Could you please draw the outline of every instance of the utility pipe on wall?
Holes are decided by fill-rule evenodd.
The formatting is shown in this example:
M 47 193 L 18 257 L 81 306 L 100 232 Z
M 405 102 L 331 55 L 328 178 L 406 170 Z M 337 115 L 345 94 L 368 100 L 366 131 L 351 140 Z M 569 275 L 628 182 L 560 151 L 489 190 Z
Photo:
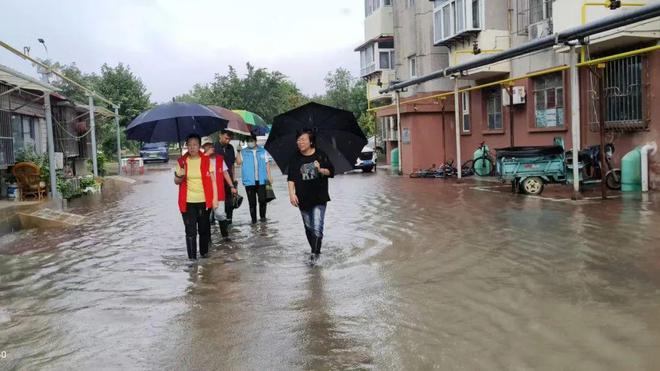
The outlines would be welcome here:
M 657 151 L 657 145 L 655 141 L 645 145 L 641 147 L 641 184 L 642 192 L 649 192 L 649 180 L 648 161 L 648 157 L 654 155 Z

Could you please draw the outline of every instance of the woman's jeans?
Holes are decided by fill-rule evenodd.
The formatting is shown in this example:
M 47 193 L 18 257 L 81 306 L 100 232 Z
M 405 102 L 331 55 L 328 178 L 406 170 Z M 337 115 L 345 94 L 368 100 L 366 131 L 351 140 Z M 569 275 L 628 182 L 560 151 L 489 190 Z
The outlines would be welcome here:
M 204 256 L 207 255 L 210 237 L 210 215 L 211 209 L 207 209 L 205 203 L 187 203 L 187 209 L 185 213 L 181 213 L 185 227 L 187 251 L 190 259 L 197 259 L 197 249 L 196 236 L 199 235 L 199 249 L 200 255 Z
M 300 209 L 301 214 L 305 228 L 307 238 L 311 248 L 311 252 L 314 254 L 320 254 L 320 251 L 322 242 L 324 226 L 324 220 L 326 208 L 326 203 L 321 205 L 317 205 L 307 210 Z
M 260 185 L 258 181 L 256 181 L 254 186 L 245 186 L 246 193 L 247 195 L 252 223 L 255 224 L 257 221 L 256 206 L 257 208 L 257 199 L 258 197 L 259 209 L 259 215 L 261 219 L 266 219 L 266 210 L 267 206 L 266 199 L 266 192 L 265 185 Z

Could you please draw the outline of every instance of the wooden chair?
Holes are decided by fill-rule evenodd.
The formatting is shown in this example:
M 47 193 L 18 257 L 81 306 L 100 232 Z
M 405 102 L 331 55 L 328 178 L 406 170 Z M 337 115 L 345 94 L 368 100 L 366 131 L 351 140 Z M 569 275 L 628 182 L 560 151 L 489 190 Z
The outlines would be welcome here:
M 23 162 L 13 165 L 12 174 L 16 177 L 21 196 L 21 201 L 25 200 L 29 197 L 40 200 L 46 197 L 46 187 L 40 185 L 41 182 L 40 169 L 37 165 L 31 162 Z

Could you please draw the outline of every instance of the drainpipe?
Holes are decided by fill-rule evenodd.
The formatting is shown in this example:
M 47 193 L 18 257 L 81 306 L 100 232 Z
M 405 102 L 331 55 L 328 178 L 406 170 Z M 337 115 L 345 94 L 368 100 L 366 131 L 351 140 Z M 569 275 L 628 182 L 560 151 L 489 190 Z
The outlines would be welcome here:
M 457 178 L 460 180 L 462 177 L 461 147 L 460 136 L 460 130 L 459 96 L 458 88 L 459 80 L 459 76 L 456 76 L 455 80 L 454 89 L 454 98 L 455 120 L 455 125 L 456 147 L 456 158 Z
M 51 198 L 53 199 L 60 198 L 57 191 L 56 172 L 56 167 L 54 155 L 54 138 L 53 127 L 52 114 L 51 107 L 50 92 L 45 92 L 44 97 L 44 105 L 46 121 L 48 150 L 49 172 Z
M 402 133 L 400 107 L 400 92 L 395 90 L 396 108 L 397 122 L 398 152 L 398 167 L 397 171 L 400 176 L 402 173 Z
M 94 177 L 98 177 L 97 151 L 96 144 L 95 118 L 95 112 L 94 99 L 91 93 L 88 97 L 89 103 L 89 116 L 91 129 L 91 133 L 92 157 L 93 171 Z
M 655 141 L 645 145 L 641 147 L 641 182 L 642 192 L 649 192 L 649 183 L 648 160 L 648 156 L 651 156 L 655 154 L 657 150 L 657 145 Z
M 580 146 L 580 101 L 579 80 L 577 62 L 577 56 L 575 48 L 575 45 L 571 44 L 569 53 L 570 75 L 570 87 L 571 109 L 571 123 L 572 145 L 573 187 L 574 192 L 573 199 L 578 199 L 580 190 L 579 187 L 578 155 Z
M 116 126 L 117 146 L 118 170 L 118 175 L 122 175 L 121 169 L 121 165 L 122 161 L 121 156 L 121 137 L 120 132 L 119 115 L 118 111 L 119 107 L 117 104 L 115 107 L 114 105 L 115 121 Z

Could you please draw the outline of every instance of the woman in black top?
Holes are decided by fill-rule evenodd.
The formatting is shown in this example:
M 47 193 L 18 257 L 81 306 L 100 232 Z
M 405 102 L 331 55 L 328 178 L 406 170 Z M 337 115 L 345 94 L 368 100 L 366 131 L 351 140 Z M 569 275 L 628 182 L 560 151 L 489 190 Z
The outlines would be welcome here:
M 291 160 L 288 167 L 288 185 L 290 201 L 293 206 L 300 209 L 308 241 L 311 248 L 311 254 L 310 259 L 314 262 L 318 259 L 322 245 L 324 220 L 326 205 L 330 198 L 328 192 L 328 178 L 334 177 L 334 167 L 325 153 L 315 147 L 315 137 L 312 131 L 304 130 L 297 134 L 297 146 L 299 151 Z

